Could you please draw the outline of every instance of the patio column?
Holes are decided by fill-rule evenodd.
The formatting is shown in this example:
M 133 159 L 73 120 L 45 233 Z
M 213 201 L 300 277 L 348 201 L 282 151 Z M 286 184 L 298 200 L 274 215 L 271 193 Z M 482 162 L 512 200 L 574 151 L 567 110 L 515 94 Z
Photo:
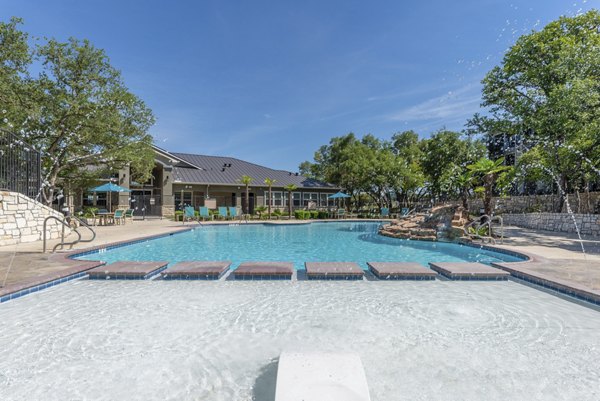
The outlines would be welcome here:
M 117 185 L 129 189 L 130 187 L 130 170 L 129 165 L 119 170 L 118 175 L 118 180 Z M 122 192 L 118 194 L 118 204 L 117 208 L 122 209 L 129 209 L 130 205 L 129 199 L 132 194 L 129 192 Z
M 162 203 L 161 210 L 162 216 L 166 217 L 170 217 L 174 216 L 175 209 L 174 200 L 173 189 L 173 185 L 172 166 L 163 166 L 163 174 L 161 186 L 162 192 Z

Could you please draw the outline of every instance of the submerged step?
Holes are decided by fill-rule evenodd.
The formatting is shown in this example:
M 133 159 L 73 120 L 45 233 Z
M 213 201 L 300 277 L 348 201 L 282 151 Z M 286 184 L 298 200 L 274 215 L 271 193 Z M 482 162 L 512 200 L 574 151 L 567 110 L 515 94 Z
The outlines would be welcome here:
M 434 280 L 437 275 L 435 271 L 427 268 L 416 262 L 367 262 L 370 271 L 378 278 L 382 280 Z
M 233 272 L 234 279 L 245 280 L 291 280 L 294 270 L 294 266 L 292 262 L 260 261 L 255 262 L 247 262 L 241 263 Z
M 120 261 L 107 265 L 101 266 L 87 271 L 90 279 L 114 279 L 145 280 L 159 273 L 166 268 L 169 262 L 163 261 Z
M 231 264 L 231 261 L 182 261 L 184 262 L 179 262 L 160 273 L 162 278 L 166 280 L 218 280 L 228 271 Z
M 368 386 L 362 362 L 359 355 L 355 353 L 282 352 L 279 359 L 276 386 L 275 401 L 371 401 Z
M 305 262 L 306 274 L 308 279 L 329 280 L 358 280 L 362 279 L 364 275 L 364 271 L 357 263 L 351 262 Z
M 480 263 L 474 262 L 430 262 L 429 264 L 434 271 L 436 271 L 442 275 L 453 280 L 507 280 L 511 273 Z

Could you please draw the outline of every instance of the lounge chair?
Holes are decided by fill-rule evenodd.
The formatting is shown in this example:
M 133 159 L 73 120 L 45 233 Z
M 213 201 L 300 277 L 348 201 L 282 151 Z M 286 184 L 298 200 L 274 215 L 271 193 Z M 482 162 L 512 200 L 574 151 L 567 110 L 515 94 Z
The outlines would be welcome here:
M 190 206 L 187 206 L 184 208 L 183 221 L 185 224 L 185 221 L 196 220 L 195 211 L 194 207 Z
M 238 217 L 238 212 L 237 207 L 229 207 L 229 214 L 231 218 L 232 219 L 236 219 L 234 218 Z
M 202 206 L 204 207 L 199 207 L 199 218 L 203 219 L 201 220 L 207 219 L 212 220 L 213 217 L 210 214 L 208 207 Z
M 218 207 L 218 216 L 223 219 L 228 219 L 228 214 L 227 207 Z
M 382 207 L 380 211 L 380 217 L 385 218 L 389 218 L 389 208 L 385 207 Z
M 125 224 L 125 211 L 122 209 L 117 209 L 114 213 L 113 220 L 115 224 Z
M 338 219 L 343 218 L 347 217 L 346 216 L 346 214 L 345 209 L 338 209 L 336 215 Z
M 134 210 L 132 209 L 128 209 L 125 211 L 124 218 L 124 222 L 126 222 L 126 219 L 130 219 L 133 223 L 133 218 Z

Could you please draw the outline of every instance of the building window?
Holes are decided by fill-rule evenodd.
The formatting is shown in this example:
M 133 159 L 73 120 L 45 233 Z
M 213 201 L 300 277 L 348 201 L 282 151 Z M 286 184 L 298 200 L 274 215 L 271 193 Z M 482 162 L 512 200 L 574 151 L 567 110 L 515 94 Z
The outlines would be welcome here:
M 181 191 L 178 191 L 174 193 L 175 206 L 175 210 L 183 210 L 182 205 L 183 207 L 190 206 L 191 206 L 192 202 L 192 192 L 183 192 L 183 206 L 182 203 L 182 199 L 181 195 L 182 195 Z
M 326 193 L 322 193 L 318 195 L 320 196 L 320 201 L 319 206 L 322 207 L 327 207 L 329 206 L 328 201 L 329 201 L 328 196 L 330 195 Z
M 319 200 L 318 195 L 320 194 L 316 193 L 303 193 L 303 204 L 301 204 L 305 207 L 307 207 L 309 206 L 309 202 L 312 203 L 314 203 L 315 207 L 317 205 Z
M 293 192 L 292 195 L 293 206 L 296 207 L 300 207 L 302 203 L 301 196 L 302 194 L 299 192 Z

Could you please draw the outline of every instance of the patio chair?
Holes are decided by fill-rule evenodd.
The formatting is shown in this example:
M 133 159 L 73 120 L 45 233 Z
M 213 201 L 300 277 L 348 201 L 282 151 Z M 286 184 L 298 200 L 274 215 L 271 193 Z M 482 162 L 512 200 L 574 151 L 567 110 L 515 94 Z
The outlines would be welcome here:
M 227 207 L 223 206 L 222 207 L 218 207 L 218 216 L 223 219 L 227 219 L 228 218 L 228 214 Z
M 130 219 L 133 223 L 133 218 L 134 210 L 132 209 L 127 209 L 125 212 L 124 216 L 124 220 L 122 221 L 126 222 L 127 219 Z
M 120 225 L 121 224 L 125 224 L 125 210 L 121 209 L 117 209 L 114 213 L 113 220 L 114 224 Z
M 336 215 L 338 219 L 344 218 L 346 217 L 346 213 L 345 209 L 342 208 L 337 210 Z
M 203 220 L 206 219 L 212 220 L 212 215 L 210 215 L 210 212 L 208 207 L 204 206 L 200 207 L 199 208 L 199 218 Z
M 194 207 L 190 206 L 186 206 L 184 209 L 183 220 L 184 224 L 187 221 L 196 220 L 195 211 Z
M 380 211 L 380 217 L 385 218 L 389 218 L 389 208 L 385 207 L 382 207 Z
M 237 207 L 229 207 L 229 214 L 231 218 L 232 219 L 236 219 L 234 218 L 238 217 L 238 212 Z

